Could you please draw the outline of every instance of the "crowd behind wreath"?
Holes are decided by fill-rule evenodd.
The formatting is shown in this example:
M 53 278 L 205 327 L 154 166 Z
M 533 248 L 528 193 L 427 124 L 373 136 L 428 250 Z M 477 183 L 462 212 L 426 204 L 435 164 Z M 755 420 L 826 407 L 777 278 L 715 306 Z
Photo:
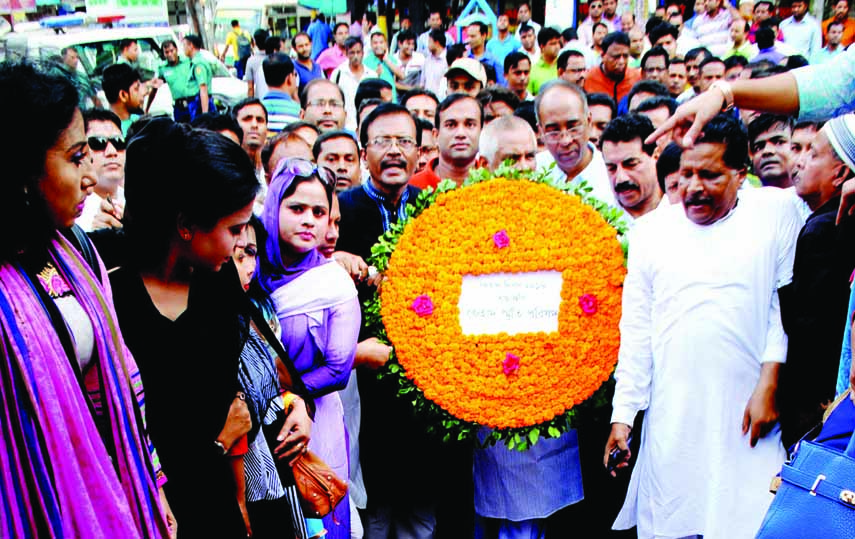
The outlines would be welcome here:
M 615 0 L 591 0 L 588 17 L 575 28 L 558 29 L 534 23 L 529 3 L 519 5 L 516 32 L 501 13 L 494 34 L 484 21 L 461 28 L 461 44 L 436 12 L 420 34 L 405 20 L 390 41 L 367 12 L 360 23 L 328 25 L 322 16 L 288 42 L 257 29 L 248 56 L 244 30 L 234 21 L 232 43 L 251 96 L 219 114 L 210 92 L 211 76 L 197 36 L 162 44 L 167 61 L 156 74 L 137 70 L 138 44 L 126 39 L 121 61 L 103 71 L 104 108 L 77 73 L 77 50 L 65 49 L 62 64 L 0 63 L 0 100 L 10 103 L 2 136 L 5 193 L 0 202 L 0 332 L 1 338 L 0 537 L 79 537 L 518 538 L 569 537 L 581 530 L 594 537 L 754 538 L 773 499 L 769 486 L 788 456 L 850 387 L 853 250 L 851 209 L 855 200 L 854 27 L 846 0 L 822 23 L 807 15 L 807 2 L 793 0 L 789 17 L 780 21 L 773 2 L 699 0 L 690 19 L 680 4 L 669 3 L 645 22 L 617 12 Z M 440 443 L 383 376 L 392 348 L 364 331 L 361 307 L 383 277 L 367 262 L 377 238 L 407 216 L 406 204 L 445 178 L 461 184 L 475 167 L 496 171 L 502 164 L 564 182 L 586 182 L 593 197 L 624 212 L 629 250 L 620 326 L 621 340 L 609 410 L 525 451 Z M 346 497 L 324 516 L 309 513 L 291 469 L 309 450 L 349 483 Z M 146 96 L 167 84 L 172 93 L 174 118 L 145 115 Z

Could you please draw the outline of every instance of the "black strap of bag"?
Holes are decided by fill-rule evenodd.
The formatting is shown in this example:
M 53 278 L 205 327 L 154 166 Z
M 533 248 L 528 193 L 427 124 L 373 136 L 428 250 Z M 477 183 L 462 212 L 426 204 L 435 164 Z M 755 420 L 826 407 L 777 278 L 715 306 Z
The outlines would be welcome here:
M 315 407 L 313 399 L 309 396 L 308 391 L 300 375 L 297 371 L 291 359 L 278 337 L 274 334 L 267 321 L 259 309 L 247 298 L 252 325 L 255 329 L 268 343 L 273 349 L 277 356 L 277 369 L 281 387 L 286 388 L 302 398 L 306 404 L 309 415 L 314 419 Z
M 68 229 L 62 231 L 63 235 L 78 251 L 89 265 L 99 282 L 102 282 L 102 278 L 99 263 L 93 246 L 87 235 L 80 226 L 75 224 Z

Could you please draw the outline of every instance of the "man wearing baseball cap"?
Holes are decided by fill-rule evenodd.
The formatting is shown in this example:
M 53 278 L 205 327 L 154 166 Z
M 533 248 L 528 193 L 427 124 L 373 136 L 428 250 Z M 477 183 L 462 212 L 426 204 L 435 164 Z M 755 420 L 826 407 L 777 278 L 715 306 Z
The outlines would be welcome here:
M 487 80 L 486 72 L 483 66 L 479 61 L 472 58 L 459 58 L 453 62 L 446 75 L 447 83 L 447 96 L 456 93 L 465 93 L 476 99 L 479 92 L 486 86 Z

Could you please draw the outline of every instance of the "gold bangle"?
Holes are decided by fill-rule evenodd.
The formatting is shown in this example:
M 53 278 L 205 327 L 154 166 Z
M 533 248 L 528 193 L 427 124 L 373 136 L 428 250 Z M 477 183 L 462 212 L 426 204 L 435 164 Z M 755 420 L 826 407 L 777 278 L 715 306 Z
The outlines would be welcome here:
M 726 112 L 730 110 L 734 107 L 734 95 L 730 84 L 726 81 L 719 80 L 714 82 L 710 87 L 710 89 L 718 89 L 722 94 L 724 103 L 721 112 Z
M 291 392 L 287 392 L 282 395 L 282 403 L 284 412 L 289 412 L 291 409 L 295 400 L 300 397 L 295 394 Z

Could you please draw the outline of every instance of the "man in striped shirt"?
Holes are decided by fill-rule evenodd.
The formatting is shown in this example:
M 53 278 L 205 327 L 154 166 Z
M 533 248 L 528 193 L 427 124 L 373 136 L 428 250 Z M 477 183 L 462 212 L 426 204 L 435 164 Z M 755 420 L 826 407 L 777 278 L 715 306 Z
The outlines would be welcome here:
M 279 132 L 290 123 L 300 120 L 301 108 L 298 102 L 294 99 L 297 89 L 295 67 L 293 62 L 289 56 L 283 53 L 277 53 L 267 57 L 262 64 L 264 75 L 268 85 L 268 92 L 261 101 L 268 113 L 268 135 L 274 135 Z
M 711 51 L 714 56 L 721 57 L 729 50 L 730 28 L 733 18 L 731 13 L 722 0 L 705 0 L 706 12 L 697 16 L 693 26 L 698 41 L 705 47 Z

